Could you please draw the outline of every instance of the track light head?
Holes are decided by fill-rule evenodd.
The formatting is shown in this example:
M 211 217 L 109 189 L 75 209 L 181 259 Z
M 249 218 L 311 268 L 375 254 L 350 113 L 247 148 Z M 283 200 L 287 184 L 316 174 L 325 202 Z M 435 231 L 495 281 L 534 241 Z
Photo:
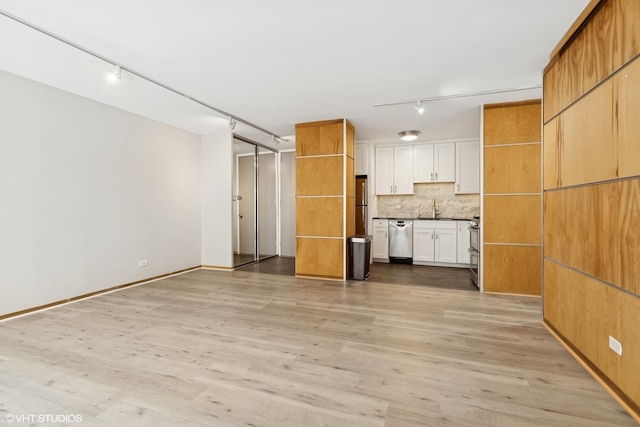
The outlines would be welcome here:
M 237 124 L 237 123 L 232 116 L 229 116 L 229 128 L 232 130 L 234 130 Z
M 108 80 L 112 82 L 116 82 L 122 78 L 122 69 L 120 65 L 116 64 L 114 64 L 114 69 L 110 72 L 108 74 Z
M 272 143 L 276 145 L 280 145 L 279 144 L 281 141 L 274 135 L 272 135 Z
M 424 112 L 424 108 L 421 104 L 421 102 L 419 99 L 417 102 L 416 100 L 416 105 L 414 107 L 418 113 L 419 114 L 423 114 Z

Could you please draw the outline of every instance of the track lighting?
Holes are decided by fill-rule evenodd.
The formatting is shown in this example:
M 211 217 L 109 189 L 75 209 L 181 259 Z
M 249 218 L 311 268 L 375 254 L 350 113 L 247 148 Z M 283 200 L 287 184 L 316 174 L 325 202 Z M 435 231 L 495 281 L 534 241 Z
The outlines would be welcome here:
M 114 64 L 114 68 L 108 75 L 108 80 L 112 82 L 116 82 L 122 78 L 122 69 L 120 65 Z
M 0 15 L 12 20 L 52 39 L 55 40 L 104 62 L 104 63 L 113 65 L 114 70 L 106 73 L 109 81 L 116 82 L 122 78 L 122 68 L 115 60 L 88 49 L 43 28 L 35 25 L 16 16 L 10 14 L 0 9 Z M 216 112 L 222 117 L 226 116 L 229 117 L 229 127 L 233 130 L 236 124 L 236 120 L 228 112 L 190 95 L 131 68 L 126 66 L 127 76 L 130 75 L 159 87 L 208 109 Z M 275 135 L 266 129 L 241 118 L 237 119 L 245 126 L 255 129 L 265 135 Z
M 409 130 L 405 131 L 402 131 L 397 134 L 401 137 L 402 141 L 412 141 L 416 140 L 421 132 L 416 130 Z
M 416 103 L 416 105 L 414 107 L 418 113 L 419 114 L 423 114 L 424 112 L 424 108 L 425 107 L 421 106 L 421 102 L 419 99 Z
M 276 145 L 280 145 L 279 144 L 281 141 L 274 135 L 272 135 L 272 143 Z

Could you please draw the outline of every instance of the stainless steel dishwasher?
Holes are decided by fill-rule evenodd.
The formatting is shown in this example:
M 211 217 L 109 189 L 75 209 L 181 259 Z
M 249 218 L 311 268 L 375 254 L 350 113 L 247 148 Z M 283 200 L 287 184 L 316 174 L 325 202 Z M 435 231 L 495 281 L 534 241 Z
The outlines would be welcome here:
M 413 220 L 389 220 L 389 261 L 392 263 L 397 263 L 412 264 L 413 252 Z

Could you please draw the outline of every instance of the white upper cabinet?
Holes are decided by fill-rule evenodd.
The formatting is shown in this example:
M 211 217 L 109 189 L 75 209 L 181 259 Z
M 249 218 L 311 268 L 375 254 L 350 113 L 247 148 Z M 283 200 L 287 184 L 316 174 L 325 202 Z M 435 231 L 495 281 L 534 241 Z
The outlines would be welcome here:
M 434 162 L 435 182 L 454 182 L 455 178 L 455 143 L 448 143 L 444 144 L 434 144 Z
M 455 158 L 456 162 L 455 191 L 456 194 L 476 194 L 480 192 L 480 180 L 479 141 L 468 141 L 466 142 L 459 142 L 455 144 Z
M 414 146 L 414 182 L 419 183 L 442 182 L 455 182 L 455 143 L 441 143 L 439 144 L 427 144 Z
M 394 148 L 394 194 L 413 194 L 413 146 L 400 146 Z
M 363 144 L 355 144 L 354 173 L 356 175 L 369 175 L 369 160 L 370 146 Z
M 431 144 L 427 145 L 420 145 L 414 146 L 414 182 L 417 183 L 433 182 L 434 172 L 434 146 Z
M 394 147 L 376 147 L 375 170 L 375 186 L 377 195 L 413 194 L 413 146 L 396 146 Z

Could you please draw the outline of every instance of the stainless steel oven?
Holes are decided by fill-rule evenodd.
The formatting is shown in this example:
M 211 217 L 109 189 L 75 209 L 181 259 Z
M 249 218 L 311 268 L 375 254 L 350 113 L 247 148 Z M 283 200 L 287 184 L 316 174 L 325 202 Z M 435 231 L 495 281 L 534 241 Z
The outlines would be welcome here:
M 470 255 L 470 267 L 471 279 L 478 288 L 479 286 L 480 262 L 480 238 L 479 234 L 480 230 L 480 224 L 479 217 L 474 217 L 474 219 L 469 222 L 470 246 L 468 250 Z

